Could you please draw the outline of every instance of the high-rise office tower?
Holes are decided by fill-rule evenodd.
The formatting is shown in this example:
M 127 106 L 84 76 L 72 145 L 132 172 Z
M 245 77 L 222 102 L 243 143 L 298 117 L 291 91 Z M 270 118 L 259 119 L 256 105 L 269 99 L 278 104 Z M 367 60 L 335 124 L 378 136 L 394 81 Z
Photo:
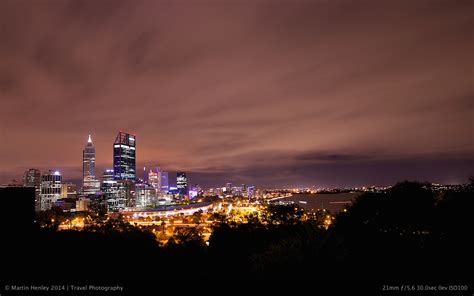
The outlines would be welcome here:
M 95 176 L 95 147 L 92 141 L 91 136 L 92 135 L 88 135 L 88 140 L 84 148 L 83 153 L 83 178 L 87 176 Z
M 97 194 L 100 190 L 100 181 L 94 176 L 85 176 L 83 180 L 83 184 L 82 193 L 85 195 L 93 195 Z
M 127 180 L 135 182 L 136 178 L 136 137 L 133 135 L 127 133 L 119 132 L 115 140 L 113 148 L 114 154 L 113 152 L 114 157 L 113 161 L 114 165 L 114 180 Z
M 177 172 L 177 189 L 179 194 L 182 195 L 186 195 L 187 193 L 187 180 L 186 173 L 184 172 Z
M 39 170 L 34 168 L 26 171 L 25 171 L 23 180 L 24 182 L 23 186 L 24 185 L 26 187 L 37 187 L 39 188 L 41 181 L 41 175 Z
M 155 187 L 156 192 L 160 192 L 161 191 L 161 187 L 160 172 L 158 168 L 157 171 L 154 171 L 150 169 L 148 173 L 148 182 L 154 189 Z
M 167 193 L 169 190 L 169 184 L 168 180 L 169 175 L 167 171 L 160 171 L 160 175 L 161 191 Z
M 100 183 L 97 179 L 95 173 L 95 147 L 93 143 L 90 134 L 88 140 L 83 150 L 83 185 L 82 192 L 85 194 L 95 194 L 100 191 Z
M 61 184 L 62 180 L 61 175 L 58 171 L 54 171 L 51 170 L 41 176 L 40 193 L 40 210 L 44 211 L 45 210 L 51 209 L 52 205 L 61 197 Z
M 114 197 L 113 192 L 114 192 L 113 188 L 117 186 L 117 182 L 114 178 L 114 172 L 112 169 L 108 169 L 103 172 L 103 176 L 101 189 L 107 198 L 112 197 Z
M 107 202 L 107 206 L 109 211 L 114 211 L 125 207 L 126 203 L 126 193 L 125 188 L 122 183 L 124 181 L 118 181 L 114 179 L 114 171 L 111 169 L 107 169 L 103 174 L 103 180 L 102 184 L 101 189 Z
M 232 183 L 228 182 L 227 184 L 226 182 L 226 188 L 225 186 L 226 190 L 226 193 L 229 194 L 232 192 Z
M 24 172 L 23 185 L 26 187 L 34 187 L 35 189 L 35 210 L 38 211 L 40 210 L 40 201 L 39 197 L 40 193 L 41 175 L 40 171 L 37 169 L 30 169 Z
M 156 196 L 157 198 L 156 190 L 154 187 L 148 184 L 145 183 L 135 184 L 135 190 L 136 198 L 135 207 L 140 208 L 145 208 L 156 205 Z

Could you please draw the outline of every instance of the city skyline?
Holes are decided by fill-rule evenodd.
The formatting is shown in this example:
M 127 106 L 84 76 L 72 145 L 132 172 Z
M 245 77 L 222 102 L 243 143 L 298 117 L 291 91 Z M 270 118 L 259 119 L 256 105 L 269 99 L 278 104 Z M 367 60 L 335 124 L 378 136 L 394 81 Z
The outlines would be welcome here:
M 82 178 L 79 179 L 67 178 L 63 181 L 68 181 L 73 183 L 82 187 L 84 182 L 83 178 L 87 175 L 86 171 L 95 171 L 95 147 L 91 139 L 91 135 L 88 135 L 88 139 L 83 151 Z M 31 167 L 21 174 L 20 178 L 16 178 L 9 180 L 17 182 L 24 183 L 28 171 L 36 170 L 41 174 L 51 172 L 57 172 L 63 176 L 64 176 L 63 171 L 65 171 L 59 166 L 53 168 L 39 169 Z M 319 187 L 348 188 L 352 187 L 373 186 L 389 186 L 395 183 L 372 183 L 368 182 L 361 184 L 351 184 L 347 183 L 339 185 L 319 185 Z M 312 184 L 295 185 L 279 184 L 266 186 L 261 184 L 258 184 L 263 188 L 307 188 L 317 186 L 316 182 Z M 218 184 L 216 180 L 211 184 L 205 182 L 200 184 L 200 185 L 204 184 L 207 188 L 227 186 L 233 182 L 238 183 L 233 180 L 225 179 L 219 179 L 224 181 Z M 188 184 L 187 186 L 192 186 L 192 184 L 186 181 L 186 174 L 190 174 L 188 172 L 176 171 L 169 171 L 172 173 L 176 173 L 177 177 L 171 184 L 178 188 L 180 187 L 178 179 L 180 175 L 184 174 L 184 182 Z M 114 142 L 114 150 L 122 134 L 129 142 L 129 137 L 133 137 L 133 145 L 135 145 L 136 136 L 120 131 L 117 136 Z M 109 169 L 114 167 L 113 163 L 115 162 L 115 155 L 112 158 L 112 165 L 103 167 L 105 169 L 99 168 L 102 173 L 111 172 L 115 174 L 113 169 Z M 156 167 L 157 171 L 166 173 L 166 185 L 168 182 L 168 178 L 167 176 L 169 172 L 161 171 L 160 167 L 155 165 L 149 165 L 149 167 Z M 469 180 L 464 180 L 459 182 L 440 182 L 443 184 L 464 184 Z M 148 179 L 141 178 L 137 175 L 132 180 L 141 180 L 146 183 L 150 183 Z M 97 182 L 101 182 L 105 179 L 95 175 L 92 176 Z M 150 171 L 146 173 L 146 178 L 153 172 L 151 168 Z M 88 159 L 86 162 L 86 151 L 89 151 Z M 191 173 L 193 176 L 193 181 L 196 177 L 197 173 Z M 434 180 L 424 180 L 423 181 L 431 182 Z M 147 166 L 144 166 L 144 173 Z M 90 163 L 89 157 L 93 161 Z M 247 183 L 256 183 L 251 181 Z M 407 180 L 410 178 L 406 178 L 403 180 Z M 187 190 L 186 188 L 181 194 Z M 471 175 L 467 178 L 473 177 Z M 88 149 L 94 149 L 92 150 L 86 150 Z M 199 177 L 197 177 L 198 181 Z
M 50 293 L 143 295 L 166 292 L 171 283 L 196 282 L 202 285 L 185 284 L 185 290 L 224 293 L 215 283 L 237 282 L 248 293 L 261 283 L 267 293 L 289 287 L 294 295 L 309 289 L 313 294 L 356 295 L 407 294 L 474 295 L 468 271 L 473 263 L 472 216 L 474 201 L 474 1 L 470 0 L 183 0 L 0 0 L 0 139 L 0 231 L 3 255 L 0 267 L 0 295 Z M 170 293 L 183 292 L 180 285 Z
M 0 184 L 21 179 L 24 171 L 34 167 L 41 170 L 60 169 L 65 180 L 78 182 L 82 178 L 81 153 L 86 135 L 93 134 L 96 151 L 96 174 L 99 178 L 104 170 L 113 168 L 111 143 L 120 129 L 139 137 L 136 168 L 161 166 L 171 173 L 184 171 L 193 182 L 207 186 L 217 186 L 228 182 L 272 186 L 333 186 L 390 185 L 406 179 L 444 183 L 465 183 L 474 172 L 472 61 L 472 2 L 409 3 L 366 1 L 360 3 L 307 1 L 288 3 L 270 1 L 212 2 L 185 4 L 147 1 L 53 2 L 20 4 L 16 1 L 1 1 L 0 6 L 0 25 L 9 29 L 0 31 L 0 99 L 0 135 L 9 142 L 0 148 Z

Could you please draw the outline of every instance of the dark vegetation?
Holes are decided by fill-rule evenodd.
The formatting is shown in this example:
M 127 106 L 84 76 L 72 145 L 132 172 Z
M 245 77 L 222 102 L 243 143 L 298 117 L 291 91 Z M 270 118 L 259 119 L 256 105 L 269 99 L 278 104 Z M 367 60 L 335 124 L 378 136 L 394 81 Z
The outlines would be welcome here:
M 166 245 L 159 245 L 152 232 L 132 226 L 118 219 L 104 221 L 83 231 L 55 231 L 53 226 L 44 228 L 21 226 L 25 229 L 14 229 L 17 216 L 2 220 L 3 226 L 2 276 L 6 279 L 57 280 L 82 279 L 102 281 L 158 281 L 162 279 L 231 279 L 235 276 L 248 279 L 377 280 L 469 280 L 470 274 L 465 272 L 473 266 L 473 255 L 474 185 L 472 181 L 457 191 L 447 191 L 441 194 L 433 192 L 427 184 L 412 182 L 400 183 L 383 193 L 370 193 L 360 196 L 346 211 L 339 213 L 329 228 L 324 227 L 324 217 L 302 220 L 298 208 L 272 205 L 269 209 L 272 219 L 263 223 L 257 219 L 252 223 L 241 224 L 231 223 L 219 223 L 215 228 L 207 246 L 195 229 L 180 229 Z

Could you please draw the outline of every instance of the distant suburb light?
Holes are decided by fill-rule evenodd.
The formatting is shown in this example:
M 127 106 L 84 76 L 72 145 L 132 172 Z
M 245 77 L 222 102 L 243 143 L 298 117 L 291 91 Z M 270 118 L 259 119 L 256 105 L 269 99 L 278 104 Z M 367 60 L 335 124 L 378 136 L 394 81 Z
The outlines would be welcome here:
M 60 172 L 58 171 L 56 171 L 55 170 L 54 175 L 59 176 L 60 174 Z

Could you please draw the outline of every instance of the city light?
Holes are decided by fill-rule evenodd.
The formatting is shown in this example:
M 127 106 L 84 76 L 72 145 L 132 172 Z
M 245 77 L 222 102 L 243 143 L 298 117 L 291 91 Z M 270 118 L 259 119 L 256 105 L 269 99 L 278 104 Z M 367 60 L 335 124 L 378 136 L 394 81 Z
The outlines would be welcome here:
M 272 288 L 282 293 L 286 284 L 294 295 L 399 295 L 474 295 L 470 271 L 473 265 L 474 154 L 473 27 L 474 0 L 357 1 L 275 0 L 190 1 L 0 0 L 0 128 L 3 141 L 0 165 L 0 234 L 3 257 L 0 263 L 0 295 L 36 295 L 38 291 L 65 296 L 82 290 L 84 295 L 102 294 L 149 295 L 202 293 L 274 295 Z M 374 281 L 372 289 L 357 291 L 358 286 Z M 255 281 L 262 282 L 262 292 L 254 288 Z M 151 291 L 133 291 L 148 285 Z

